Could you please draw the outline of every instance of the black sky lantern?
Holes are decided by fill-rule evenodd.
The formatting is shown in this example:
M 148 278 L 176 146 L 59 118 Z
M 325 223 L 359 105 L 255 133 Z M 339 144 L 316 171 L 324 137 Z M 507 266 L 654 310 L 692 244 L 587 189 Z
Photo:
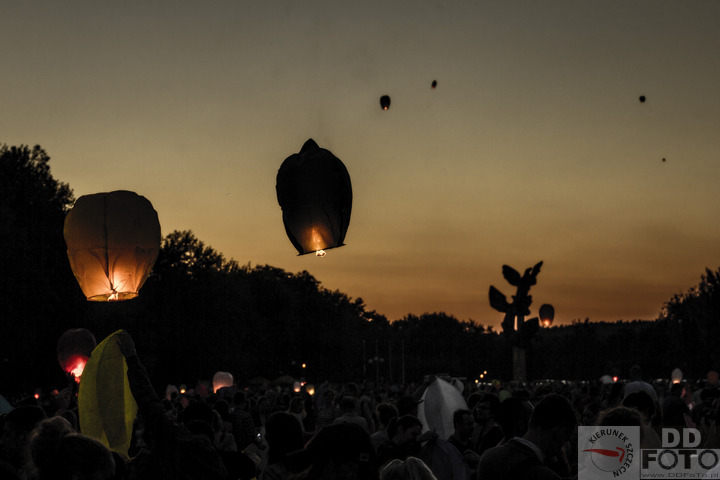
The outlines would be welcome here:
M 388 110 L 391 102 L 390 98 L 388 95 L 384 95 L 380 97 L 380 104 L 382 109 L 384 110 Z
M 290 240 L 301 255 L 314 252 L 319 256 L 324 256 L 325 250 L 342 246 L 349 225 L 352 203 L 352 188 L 349 174 L 343 163 L 328 150 L 319 147 L 314 140 L 308 139 L 299 153 L 289 156 L 282 164 L 277 174 L 276 189 L 278 200 L 283 212 L 283 220 L 286 232 Z
M 549 304 L 544 304 L 539 308 L 540 321 L 544 327 L 548 327 L 552 325 L 554 318 L 555 311 L 553 306 Z

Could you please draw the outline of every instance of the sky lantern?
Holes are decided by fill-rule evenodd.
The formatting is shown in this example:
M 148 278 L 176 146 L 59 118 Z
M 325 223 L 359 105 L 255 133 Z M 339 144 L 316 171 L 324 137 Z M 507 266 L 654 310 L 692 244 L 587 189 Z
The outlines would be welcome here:
M 132 393 L 127 375 L 128 366 L 119 344 L 119 335 L 122 331 L 118 330 L 103 340 L 93 351 L 85 367 L 82 381 L 79 385 L 78 396 L 78 407 L 80 432 L 98 441 L 127 459 L 133 432 L 133 426 L 137 413 L 138 407 Z
M 349 224 L 352 205 L 352 188 L 349 174 L 344 164 L 328 150 L 319 147 L 314 140 L 308 139 L 299 153 L 289 156 L 282 164 L 277 174 L 276 185 L 277 198 L 283 213 L 283 222 L 289 239 L 300 255 L 315 253 L 319 256 L 324 256 L 326 250 L 344 245 L 344 240 Z
M 539 310 L 540 322 L 543 327 L 551 327 L 554 318 L 555 311 L 553 306 L 549 304 L 543 304 Z
M 677 368 L 675 368 L 671 373 L 671 380 L 673 384 L 680 384 L 683 378 L 683 373 L 681 369 Z
M 65 372 L 74 376 L 76 382 L 79 382 L 85 366 L 97 344 L 94 336 L 89 330 L 82 328 L 68 330 L 62 334 L 58 341 L 57 348 L 57 355 L 60 366 Z
M 232 373 L 221 371 L 219 371 L 214 374 L 212 384 L 213 382 L 213 393 L 217 393 L 220 388 L 228 387 L 232 387 L 234 383 L 234 379 Z
M 384 95 L 380 97 L 380 104 L 382 109 L 384 110 L 388 110 L 391 102 L 390 98 L 388 95 Z
M 115 191 L 81 196 L 65 218 L 64 233 L 70 265 L 80 286 L 89 301 L 104 301 L 125 300 L 135 298 L 150 272 L 159 252 L 161 233 L 157 212 L 146 198 L 130 191 Z
M 437 81 L 435 80 L 433 80 L 431 84 L 431 88 L 434 89 L 437 87 Z

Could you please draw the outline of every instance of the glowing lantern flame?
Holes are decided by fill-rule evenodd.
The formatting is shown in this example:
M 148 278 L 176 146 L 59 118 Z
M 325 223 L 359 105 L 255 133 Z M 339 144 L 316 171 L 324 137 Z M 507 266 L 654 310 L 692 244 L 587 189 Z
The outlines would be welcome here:
M 617 376 L 613 376 L 612 378 L 613 382 L 617 383 L 616 382 L 618 381 L 618 377 Z
M 72 363 L 68 366 L 69 370 L 68 374 L 69 373 L 73 375 L 75 379 L 76 383 L 79 383 L 86 364 L 89 358 L 82 356 L 78 356 L 73 358 Z
M 316 256 L 320 257 L 324 257 L 326 254 L 327 253 L 323 250 L 321 249 L 316 251 Z

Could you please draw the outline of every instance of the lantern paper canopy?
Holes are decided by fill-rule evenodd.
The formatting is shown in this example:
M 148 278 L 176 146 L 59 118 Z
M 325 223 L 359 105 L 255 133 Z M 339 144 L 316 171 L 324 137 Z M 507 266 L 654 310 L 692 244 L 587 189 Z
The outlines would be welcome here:
M 318 255 L 324 255 L 324 250 L 343 246 L 350 219 L 352 203 L 352 188 L 349 174 L 343 163 L 328 150 L 320 147 L 310 138 L 303 146 L 300 152 L 292 155 L 285 160 L 278 171 L 276 182 L 276 189 L 278 201 L 282 209 L 284 226 L 289 239 L 301 255 L 314 252 Z
M 114 191 L 107 193 L 99 193 L 80 197 L 66 217 L 64 227 L 64 233 L 69 261 L 76 278 L 88 300 L 94 301 L 125 300 L 135 298 L 150 272 L 159 252 L 161 236 L 158 216 L 151 203 L 144 197 L 129 191 Z
M 127 373 L 128 367 L 118 342 L 118 335 L 121 331 L 116 331 L 105 339 L 94 349 L 85 369 L 84 375 L 78 391 L 78 406 L 80 430 L 83 434 L 95 439 L 127 458 L 131 441 L 134 421 L 139 408 L 132 394 Z
M 57 355 L 60 366 L 66 373 L 72 374 L 78 382 L 87 362 L 96 346 L 96 340 L 93 334 L 86 329 L 82 328 L 68 330 L 62 334 L 58 341 L 57 348 Z
M 553 323 L 555 311 L 553 306 L 549 304 L 543 304 L 539 310 L 540 319 L 542 326 L 548 327 Z

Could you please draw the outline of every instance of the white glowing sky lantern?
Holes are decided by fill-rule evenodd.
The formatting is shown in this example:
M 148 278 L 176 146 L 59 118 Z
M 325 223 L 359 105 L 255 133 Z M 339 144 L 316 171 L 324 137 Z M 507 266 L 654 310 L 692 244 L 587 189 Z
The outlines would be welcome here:
M 671 373 L 671 380 L 673 384 L 677 384 L 681 382 L 683 378 L 683 372 L 679 368 L 675 368 Z
M 220 388 L 233 386 L 234 382 L 233 376 L 230 372 L 219 371 L 214 374 L 212 384 L 213 382 L 213 393 L 217 393 Z
M 148 276 L 159 253 L 161 234 L 157 212 L 146 198 L 130 191 L 114 191 L 82 196 L 75 203 L 65 220 L 64 233 L 70 265 L 79 284 L 87 299 L 91 301 L 102 301 L 125 300 L 135 298 Z
M 72 374 L 76 382 L 79 382 L 85 367 L 92 353 L 96 346 L 96 340 L 93 334 L 86 329 L 82 328 L 68 330 L 62 334 L 58 341 L 57 348 L 57 355 L 60 366 L 67 374 Z
M 284 226 L 289 239 L 300 255 L 314 253 L 319 256 L 324 256 L 326 250 L 344 245 L 344 240 L 349 224 L 352 205 L 352 188 L 349 174 L 344 164 L 328 150 L 319 147 L 314 140 L 310 139 L 305 142 L 300 152 L 285 159 L 278 172 L 276 180 L 276 190 L 278 201 L 282 209 Z

